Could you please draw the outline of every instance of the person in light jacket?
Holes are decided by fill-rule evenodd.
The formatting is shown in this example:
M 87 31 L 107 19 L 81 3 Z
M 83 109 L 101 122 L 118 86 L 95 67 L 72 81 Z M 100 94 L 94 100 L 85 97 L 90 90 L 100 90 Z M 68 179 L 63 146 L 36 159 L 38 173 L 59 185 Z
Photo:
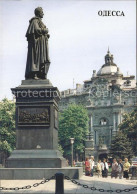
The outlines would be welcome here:
M 102 173 L 102 169 L 101 160 L 98 160 L 97 166 L 97 170 L 98 178 L 101 177 Z
M 123 175 L 123 177 L 127 179 L 129 179 L 129 173 L 130 163 L 128 162 L 128 158 L 125 158 L 125 162 L 123 166 L 124 177 Z
M 94 157 L 92 157 L 89 159 L 91 171 L 91 177 L 93 177 L 94 167 Z
M 107 163 L 105 158 L 104 157 L 102 164 L 101 163 L 102 167 L 102 176 L 103 178 L 107 178 L 108 174 L 108 163 Z

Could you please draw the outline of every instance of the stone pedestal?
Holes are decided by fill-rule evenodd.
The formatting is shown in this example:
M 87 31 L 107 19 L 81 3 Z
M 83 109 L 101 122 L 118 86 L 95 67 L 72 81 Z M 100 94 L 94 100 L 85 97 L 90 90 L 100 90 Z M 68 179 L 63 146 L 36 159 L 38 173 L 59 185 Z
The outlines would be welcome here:
M 59 92 L 57 88 L 52 86 L 49 80 L 23 80 L 21 85 L 17 87 L 12 89 L 12 92 L 16 97 L 16 148 L 8 159 L 7 162 L 7 167 L 14 168 L 59 168 L 65 166 L 65 160 L 62 156 L 58 149 L 58 105 L 60 98 Z

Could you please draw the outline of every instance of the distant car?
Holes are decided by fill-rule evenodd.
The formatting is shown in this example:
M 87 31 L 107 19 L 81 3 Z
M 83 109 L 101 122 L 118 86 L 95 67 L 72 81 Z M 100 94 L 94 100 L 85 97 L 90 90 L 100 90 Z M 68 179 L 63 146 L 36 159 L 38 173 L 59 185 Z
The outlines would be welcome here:
M 132 165 L 133 166 L 137 166 L 137 157 L 131 159 Z

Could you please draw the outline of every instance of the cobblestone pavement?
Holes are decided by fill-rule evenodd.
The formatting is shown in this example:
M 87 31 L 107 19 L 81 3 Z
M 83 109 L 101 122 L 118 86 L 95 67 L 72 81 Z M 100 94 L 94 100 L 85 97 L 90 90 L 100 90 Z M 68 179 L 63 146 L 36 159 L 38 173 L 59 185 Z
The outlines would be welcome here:
M 83 175 L 80 179 L 81 180 L 76 180 L 82 184 L 86 184 L 86 185 L 98 188 L 98 189 L 113 190 L 113 191 L 117 189 L 127 189 L 135 187 L 137 187 L 137 180 L 133 180 L 117 179 L 111 179 L 110 177 L 106 178 L 98 178 L 97 176 L 91 177 L 87 177 Z M 55 180 L 52 180 L 44 184 L 42 184 L 37 187 L 32 187 L 32 188 L 27 190 L 11 191 L 0 191 L 1 194 L 11 194 L 9 193 L 22 194 L 26 193 L 33 194 L 38 194 L 43 193 L 48 194 L 55 194 Z M 76 194 L 90 194 L 109 193 L 111 192 L 106 192 L 92 191 L 89 189 L 84 188 L 75 184 L 68 180 L 65 180 L 64 183 L 64 188 L 65 194 L 71 194 L 69 193 Z M 34 183 L 38 183 L 42 181 L 40 180 L 1 180 L 0 183 L 1 186 L 4 187 L 22 187 L 28 185 L 33 185 Z M 135 194 L 137 193 L 137 189 L 136 191 L 124 192 L 121 193 Z M 115 193 L 117 192 L 112 192 Z

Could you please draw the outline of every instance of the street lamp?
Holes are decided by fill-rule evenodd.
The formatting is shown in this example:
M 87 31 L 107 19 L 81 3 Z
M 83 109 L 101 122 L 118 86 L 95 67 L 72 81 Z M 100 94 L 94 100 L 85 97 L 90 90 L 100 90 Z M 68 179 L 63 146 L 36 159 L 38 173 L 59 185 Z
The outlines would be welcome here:
M 74 138 L 70 138 L 71 147 L 71 151 L 72 157 L 71 165 L 73 168 L 73 150 Z

